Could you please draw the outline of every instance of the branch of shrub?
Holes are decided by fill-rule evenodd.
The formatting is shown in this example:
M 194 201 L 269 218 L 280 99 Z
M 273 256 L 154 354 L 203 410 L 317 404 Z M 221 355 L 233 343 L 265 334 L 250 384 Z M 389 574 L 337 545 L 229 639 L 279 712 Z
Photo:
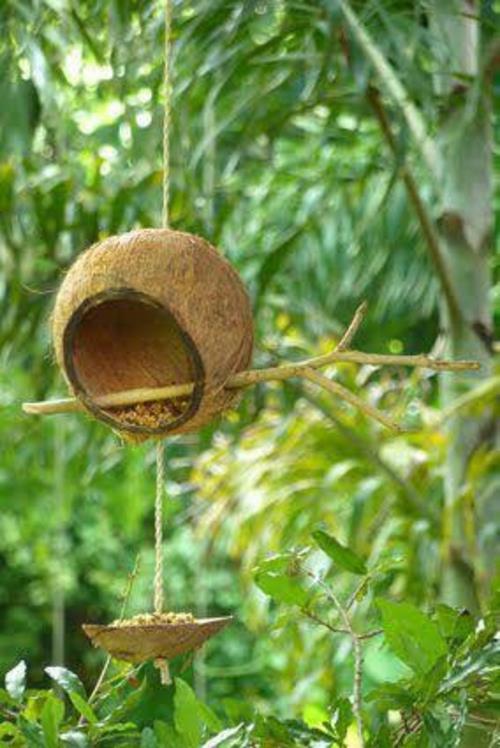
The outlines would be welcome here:
M 229 389 L 242 389 L 263 382 L 287 380 L 296 377 L 302 378 L 332 394 L 363 412 L 366 416 L 379 422 L 386 427 L 400 433 L 403 429 L 387 415 L 363 400 L 346 388 L 316 370 L 333 364 L 350 363 L 361 365 L 382 366 L 407 366 L 438 371 L 453 371 L 476 370 L 480 368 L 478 363 L 473 361 L 451 361 L 436 359 L 426 355 L 402 355 L 374 354 L 353 350 L 347 350 L 366 313 L 367 306 L 364 302 L 356 311 L 352 320 L 337 346 L 329 353 L 293 363 L 284 363 L 274 367 L 250 370 L 237 373 L 226 382 L 225 387 Z M 102 408 L 111 408 L 183 397 L 192 393 L 194 386 L 193 382 L 162 387 L 136 389 L 108 394 L 95 399 L 95 403 Z M 76 397 L 23 404 L 23 411 L 28 414 L 43 415 L 76 412 L 85 412 L 85 407 Z
M 364 748 L 363 726 L 362 715 L 362 672 L 363 660 L 361 644 L 361 639 L 370 638 L 366 635 L 360 635 L 355 632 L 352 626 L 350 618 L 346 610 L 332 589 L 320 578 L 315 575 L 311 572 L 304 570 L 307 575 L 320 587 L 328 598 L 332 602 L 340 617 L 345 627 L 344 633 L 349 635 L 352 642 L 354 658 L 353 712 L 357 726 L 360 747 Z M 370 636 L 374 636 L 377 632 L 370 632 Z M 327 628 L 333 629 L 328 624 Z

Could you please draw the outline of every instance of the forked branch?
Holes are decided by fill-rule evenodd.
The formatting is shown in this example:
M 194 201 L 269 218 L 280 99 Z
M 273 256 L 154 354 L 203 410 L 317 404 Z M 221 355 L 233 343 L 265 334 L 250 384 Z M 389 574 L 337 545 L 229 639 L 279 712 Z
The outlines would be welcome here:
M 281 381 L 296 377 L 303 378 L 356 407 L 370 417 L 378 421 L 388 428 L 398 432 L 402 430 L 392 419 L 360 398 L 349 390 L 315 370 L 336 364 L 347 363 L 375 366 L 405 366 L 440 371 L 453 371 L 476 370 L 480 368 L 478 363 L 473 361 L 450 361 L 435 359 L 426 355 L 402 355 L 374 354 L 353 350 L 347 350 L 366 313 L 367 306 L 364 302 L 356 311 L 352 321 L 336 347 L 329 353 L 293 363 L 286 363 L 270 368 L 254 369 L 237 373 L 226 382 L 225 387 L 229 389 L 242 389 L 262 382 Z M 194 382 L 162 387 L 136 389 L 113 393 L 95 398 L 95 404 L 102 408 L 111 408 L 189 396 L 194 388 Z M 85 412 L 85 406 L 76 398 L 61 399 L 23 404 L 23 411 L 29 414 L 42 415 L 77 412 Z

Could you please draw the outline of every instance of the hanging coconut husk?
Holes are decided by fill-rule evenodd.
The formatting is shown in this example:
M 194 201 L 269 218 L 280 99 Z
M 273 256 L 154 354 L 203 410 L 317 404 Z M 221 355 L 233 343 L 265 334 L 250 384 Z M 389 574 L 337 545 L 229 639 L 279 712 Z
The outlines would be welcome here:
M 165 229 L 145 229 L 105 239 L 81 254 L 66 275 L 57 295 L 52 321 L 52 329 L 56 358 L 72 391 L 92 415 L 132 437 L 158 436 L 196 430 L 233 405 L 238 397 L 238 391 L 223 388 L 228 378 L 247 367 L 251 358 L 253 342 L 253 324 L 249 299 L 240 279 L 228 262 L 205 240 L 187 233 Z M 164 400 L 117 407 L 101 407 L 98 400 L 117 391 L 195 383 L 190 393 Z
M 85 624 L 81 627 L 94 645 L 105 650 L 115 658 L 134 663 L 158 660 L 171 660 L 180 655 L 196 650 L 210 638 L 231 622 L 232 617 L 197 619 L 185 614 L 163 614 L 159 616 L 154 614 L 150 616 L 139 616 L 129 621 L 118 621 L 110 625 Z M 144 623 L 140 622 L 145 618 L 150 618 L 152 622 Z

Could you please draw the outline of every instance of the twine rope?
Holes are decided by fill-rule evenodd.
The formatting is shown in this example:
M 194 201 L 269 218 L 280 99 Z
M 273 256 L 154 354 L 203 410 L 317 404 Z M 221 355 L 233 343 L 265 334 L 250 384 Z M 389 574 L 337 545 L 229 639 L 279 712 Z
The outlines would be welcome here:
M 163 166 L 162 189 L 162 226 L 167 229 L 169 221 L 170 180 L 170 135 L 171 113 L 171 100 L 172 88 L 170 74 L 172 7 L 171 0 L 165 0 L 164 11 L 164 90 L 163 133 Z M 163 505 L 165 481 L 165 453 L 163 441 L 159 440 L 156 445 L 156 485 L 155 508 L 155 564 L 154 587 L 154 612 L 160 615 L 163 611 L 164 599 L 163 574 Z M 166 680 L 165 673 L 162 672 L 162 681 Z M 159 669 L 166 668 L 162 664 Z
M 159 440 L 156 445 L 156 488 L 155 511 L 155 565 L 154 588 L 154 611 L 160 615 L 163 611 L 164 596 L 163 581 L 163 502 L 165 479 L 165 454 L 163 441 Z
M 170 140 L 171 108 L 172 88 L 170 72 L 171 44 L 172 10 L 171 0 L 165 0 L 164 19 L 164 101 L 163 124 L 163 176 L 162 183 L 163 189 L 162 212 L 162 224 L 164 228 L 168 228 L 169 218 L 170 184 Z

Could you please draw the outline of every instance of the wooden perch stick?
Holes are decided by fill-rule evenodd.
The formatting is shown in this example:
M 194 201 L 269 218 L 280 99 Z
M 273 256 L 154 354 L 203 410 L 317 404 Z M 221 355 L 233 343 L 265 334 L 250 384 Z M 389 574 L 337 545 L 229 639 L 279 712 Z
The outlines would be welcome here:
M 425 355 L 395 355 L 366 353 L 354 350 L 347 350 L 366 313 L 367 306 L 364 302 L 356 311 L 354 317 L 335 349 L 329 353 L 294 363 L 288 363 L 269 368 L 247 370 L 234 375 L 226 382 L 225 387 L 231 389 L 243 388 L 262 382 L 286 380 L 293 377 L 301 377 L 350 403 L 387 427 L 396 431 L 401 430 L 394 421 L 341 385 L 316 372 L 316 369 L 339 363 L 351 363 L 376 366 L 408 366 L 440 371 L 452 371 L 475 370 L 480 368 L 478 363 L 473 361 L 449 361 L 434 359 Z M 95 403 L 102 408 L 112 408 L 174 398 L 192 394 L 194 383 L 186 383 L 161 387 L 136 389 L 113 393 L 96 398 Z M 26 403 L 22 406 L 25 413 L 39 415 L 79 412 L 85 412 L 83 404 L 77 398 L 66 398 L 49 401 Z

